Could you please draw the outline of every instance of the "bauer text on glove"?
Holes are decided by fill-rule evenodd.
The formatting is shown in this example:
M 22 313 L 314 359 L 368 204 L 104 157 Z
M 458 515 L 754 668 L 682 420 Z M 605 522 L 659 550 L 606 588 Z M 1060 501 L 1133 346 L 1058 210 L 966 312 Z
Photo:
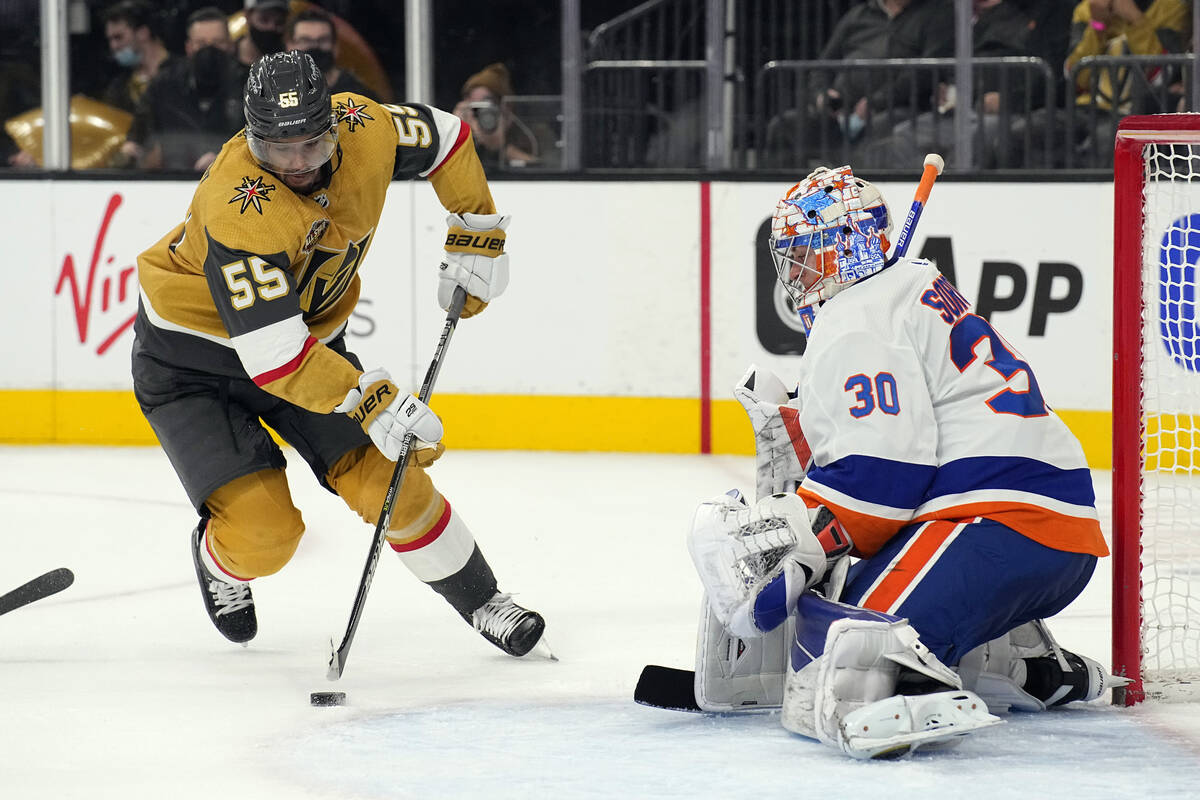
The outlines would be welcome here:
M 384 370 L 378 369 L 360 375 L 358 385 L 351 389 L 344 401 L 333 410 L 347 414 L 361 425 L 373 442 L 386 457 L 394 461 L 399 459 L 405 435 L 411 432 L 416 438 L 429 443 L 437 443 L 443 435 L 443 424 L 427 405 L 413 395 L 401 393 Z
M 509 280 L 508 256 L 504 251 L 506 240 L 506 229 L 510 220 L 509 215 L 464 213 L 447 216 L 448 231 L 445 243 L 445 259 L 441 266 L 439 277 L 438 300 L 443 309 L 449 309 L 455 288 L 462 285 L 468 296 L 461 317 L 466 318 L 482 311 L 491 300 L 499 296 L 507 287 Z

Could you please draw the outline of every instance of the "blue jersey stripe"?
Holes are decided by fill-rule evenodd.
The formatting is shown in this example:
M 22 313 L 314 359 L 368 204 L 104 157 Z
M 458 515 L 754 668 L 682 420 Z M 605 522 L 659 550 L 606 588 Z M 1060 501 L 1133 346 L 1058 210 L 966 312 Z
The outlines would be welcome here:
M 986 456 L 959 459 L 946 464 L 937 470 L 937 474 L 928 490 L 927 499 L 981 490 L 1011 490 L 1041 495 L 1065 503 L 1083 506 L 1094 506 L 1095 498 L 1090 472 L 1087 468 L 1064 470 L 1036 459 L 1014 456 Z
M 958 459 L 939 467 L 906 463 L 871 456 L 851 455 L 821 467 L 814 467 L 809 474 L 814 481 L 862 502 L 898 509 L 915 509 L 927 502 L 945 496 L 983 490 L 1005 490 L 1039 495 L 1068 504 L 1092 507 L 1095 501 L 1090 471 L 1086 468 L 1064 470 L 1036 459 L 1012 456 L 989 456 Z
M 914 464 L 869 456 L 853 455 L 842 458 L 822 467 L 815 467 L 808 473 L 815 481 L 834 490 L 864 502 L 900 509 L 915 509 L 920 505 L 937 472 L 935 466 Z

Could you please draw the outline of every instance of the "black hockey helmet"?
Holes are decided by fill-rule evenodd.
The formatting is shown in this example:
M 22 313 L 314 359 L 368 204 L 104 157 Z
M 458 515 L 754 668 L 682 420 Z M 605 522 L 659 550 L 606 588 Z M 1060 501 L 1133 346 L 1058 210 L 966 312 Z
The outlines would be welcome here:
M 252 154 L 266 168 L 279 174 L 303 173 L 322 166 L 331 158 L 337 143 L 336 121 L 331 106 L 331 95 L 324 78 L 311 56 L 299 51 L 270 53 L 257 60 L 250 68 L 244 95 L 245 135 Z

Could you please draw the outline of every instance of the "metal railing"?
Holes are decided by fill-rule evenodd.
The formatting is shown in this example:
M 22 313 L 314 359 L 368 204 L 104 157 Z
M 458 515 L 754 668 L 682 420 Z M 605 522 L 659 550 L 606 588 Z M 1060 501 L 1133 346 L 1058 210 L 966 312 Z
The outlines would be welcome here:
M 699 168 L 704 166 L 704 152 L 699 130 L 706 89 L 707 62 L 703 60 L 608 60 L 591 62 L 584 69 L 584 164 L 594 168 L 638 168 L 642 167 Z
M 1043 59 L 1022 57 L 971 58 L 972 97 L 983 98 L 971 111 L 971 134 L 978 156 L 971 164 L 955 163 L 955 109 L 951 94 L 958 61 L 952 58 L 773 61 L 764 65 L 755 77 L 755 112 L 749 119 L 748 149 L 734 155 L 739 166 L 796 169 L 834 162 L 881 169 L 909 167 L 905 160 L 915 157 L 918 164 L 925 151 L 942 151 L 950 164 L 959 168 L 991 169 L 1050 165 L 1054 130 L 1052 115 L 1042 122 L 1036 113 L 1053 95 L 1054 75 Z M 842 107 L 822 93 L 844 83 L 869 92 L 868 124 L 859 132 L 847 127 L 852 107 Z
M 1132 114 L 1147 114 L 1192 111 L 1193 85 L 1196 56 L 1189 54 L 1140 56 L 1087 56 L 1067 70 L 1068 87 L 1075 87 L 1075 92 L 1068 91 L 1062 112 L 1062 167 L 1111 168 L 1116 128 L 1123 117 Z

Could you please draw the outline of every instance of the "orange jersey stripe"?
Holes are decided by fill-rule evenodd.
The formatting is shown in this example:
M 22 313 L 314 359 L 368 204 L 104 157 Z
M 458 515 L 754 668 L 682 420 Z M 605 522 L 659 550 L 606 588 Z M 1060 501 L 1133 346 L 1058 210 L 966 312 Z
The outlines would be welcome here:
M 1059 514 L 1039 506 L 1009 502 L 979 502 L 953 506 L 906 520 L 895 520 L 862 513 L 828 501 L 801 486 L 798 492 L 809 506 L 825 505 L 831 509 L 853 540 L 853 555 L 866 558 L 875 554 L 902 528 L 913 523 L 941 520 L 962 520 L 980 516 L 998 522 L 1034 541 L 1056 550 L 1081 553 L 1104 557 L 1110 554 L 1097 520 Z
M 835 503 L 830 502 L 802 486 L 797 491 L 810 508 L 820 505 L 825 505 L 833 512 L 853 541 L 852 555 L 865 558 L 873 555 L 904 526 L 911 524 L 912 520 L 894 520 L 861 513 Z
M 1056 550 L 1089 554 L 1102 558 L 1110 554 L 1103 537 L 1098 520 L 1075 517 L 1059 514 L 1039 506 L 1014 504 L 1010 502 L 1000 503 L 978 502 L 949 507 L 932 514 L 918 516 L 915 521 L 925 521 L 931 519 L 960 519 L 978 516 L 998 522 L 1039 543 Z

